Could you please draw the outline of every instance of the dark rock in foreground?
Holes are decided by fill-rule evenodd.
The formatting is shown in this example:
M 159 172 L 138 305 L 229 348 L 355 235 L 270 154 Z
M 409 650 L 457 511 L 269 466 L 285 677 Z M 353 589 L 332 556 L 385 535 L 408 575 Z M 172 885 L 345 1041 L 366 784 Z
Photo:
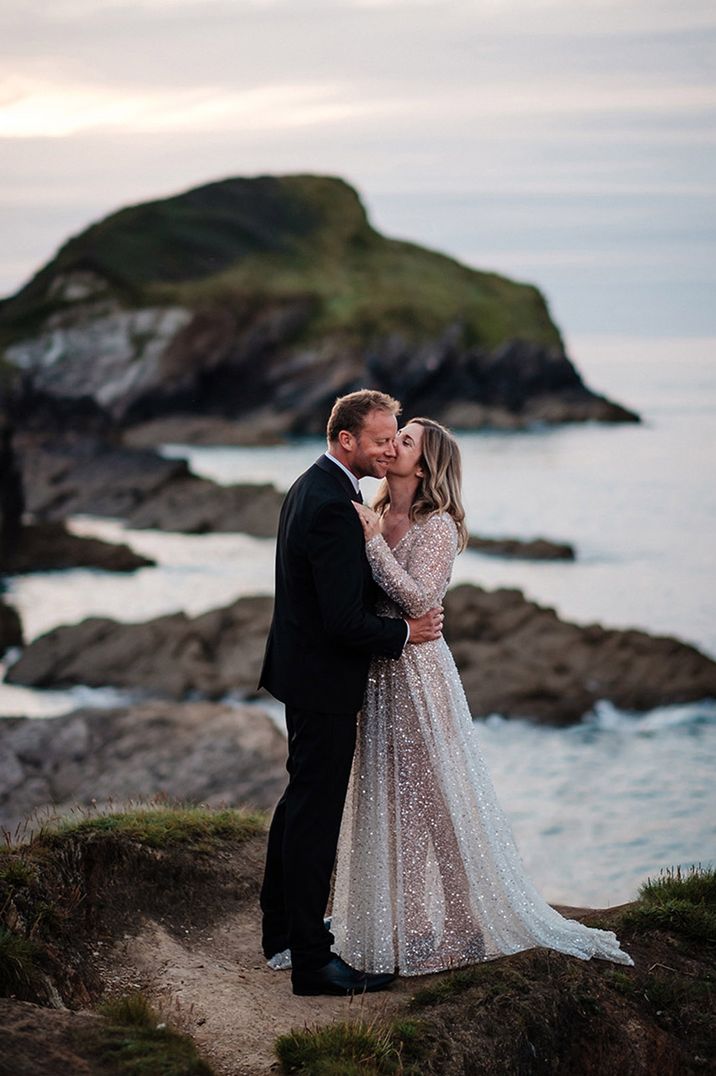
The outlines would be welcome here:
M 259 808 L 271 808 L 283 790 L 286 749 L 285 737 L 266 714 L 258 708 L 201 703 L 169 704 L 156 701 L 109 711 L 84 710 L 51 719 L 8 718 L 0 721 L 0 825 L 11 830 L 36 808 L 50 807 L 64 812 L 76 805 L 144 799 L 159 794 L 187 802 L 226 805 L 250 804 Z
M 450 590 L 446 597 L 446 636 L 462 675 L 472 713 L 477 719 L 493 713 L 559 724 L 576 722 L 602 698 L 622 707 L 642 711 L 660 705 L 716 697 L 716 663 L 693 647 L 669 637 L 654 637 L 643 631 L 607 629 L 595 624 L 583 627 L 560 620 L 555 611 L 525 599 L 520 590 L 502 589 L 491 592 L 467 584 Z M 179 613 L 140 624 L 121 624 L 105 618 L 91 618 L 78 625 L 59 627 L 33 642 L 7 673 L 8 682 L 38 687 L 73 685 L 136 687 L 179 699 L 195 692 L 213 699 L 232 691 L 254 692 L 258 678 L 272 609 L 271 597 L 251 597 L 193 619 Z
M 80 567 L 96 568 L 107 571 L 128 572 L 143 567 L 154 565 L 155 561 L 136 553 L 125 544 L 116 544 L 93 538 L 71 534 L 60 521 L 25 525 L 22 529 L 19 542 L 13 555 L 6 561 L 5 570 L 12 574 L 69 569 Z
M 562 724 L 578 721 L 599 700 L 606 699 L 623 708 L 644 711 L 657 706 L 716 697 L 716 663 L 692 646 L 670 637 L 657 637 L 640 630 L 607 629 L 597 624 L 581 626 L 561 620 L 554 610 L 527 600 L 518 589 L 500 589 L 492 593 L 467 584 L 449 590 L 445 602 L 445 634 L 453 652 L 475 717 L 492 713 Z
M 544 538 L 531 539 L 493 538 L 470 534 L 467 547 L 478 552 L 497 556 L 535 560 L 575 560 L 575 555 L 574 547 L 567 543 L 560 543 Z

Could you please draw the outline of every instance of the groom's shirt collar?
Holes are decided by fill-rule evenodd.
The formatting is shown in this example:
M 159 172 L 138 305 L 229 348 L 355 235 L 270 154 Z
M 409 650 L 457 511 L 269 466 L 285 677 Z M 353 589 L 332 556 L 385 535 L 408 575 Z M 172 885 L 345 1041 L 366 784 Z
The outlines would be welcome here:
M 326 451 L 323 455 L 343 471 L 347 475 L 351 482 L 356 493 L 360 494 L 359 482 L 355 475 L 328 451 Z

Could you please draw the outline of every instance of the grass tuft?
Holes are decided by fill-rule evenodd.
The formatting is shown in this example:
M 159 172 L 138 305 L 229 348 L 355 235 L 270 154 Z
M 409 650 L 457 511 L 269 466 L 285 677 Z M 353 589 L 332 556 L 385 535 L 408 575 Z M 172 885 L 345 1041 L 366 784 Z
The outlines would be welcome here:
M 43 951 L 32 939 L 24 937 L 0 926 L 0 997 L 16 995 L 22 998 L 31 994 L 39 976 L 38 960 Z
M 639 899 L 651 904 L 660 904 L 671 899 L 687 901 L 693 904 L 716 905 L 716 869 L 693 865 L 684 872 L 679 866 L 662 870 L 656 879 L 649 878 L 639 889 Z
M 30 885 L 36 877 L 37 872 L 35 867 L 22 858 L 9 856 L 3 857 L 6 861 L 0 863 L 0 884 L 12 889 L 16 889 Z
M 641 886 L 638 902 L 624 913 L 622 920 L 623 925 L 638 932 L 657 930 L 669 930 L 689 939 L 709 944 L 716 944 L 716 869 L 693 866 L 685 873 L 679 867 L 663 870 L 657 879 L 649 879 Z
M 166 1025 L 140 992 L 103 1003 L 98 1010 L 105 1018 L 105 1022 L 95 1036 L 94 1047 L 102 1061 L 111 1062 L 121 1076 L 213 1076 L 213 1070 L 199 1055 L 191 1038 Z
M 390 1076 L 403 1071 L 401 1060 L 401 1044 L 394 1036 L 391 1029 L 378 1024 L 360 1021 L 353 1023 L 338 1023 L 319 1028 L 295 1030 L 279 1037 L 274 1049 L 286 1073 L 300 1073 L 306 1076 L 357 1076 L 371 1073 L 377 1076 Z
M 626 997 L 631 997 L 637 992 L 637 986 L 633 977 L 622 971 L 616 970 L 610 970 L 605 973 L 605 978 L 616 991 Z
M 141 1028 L 154 1028 L 159 1021 L 149 1002 L 143 994 L 139 992 L 115 998 L 107 999 L 98 1007 L 98 1011 L 112 1023 Z
M 435 980 L 431 984 L 420 989 L 413 995 L 410 1005 L 414 1009 L 431 1007 L 456 998 L 475 987 L 483 987 L 485 1000 L 490 1000 L 509 994 L 513 995 L 524 993 L 529 987 L 527 980 L 516 971 L 505 968 L 498 968 L 491 962 L 487 964 L 479 964 L 455 971 Z
M 691 940 L 712 944 L 716 943 L 716 911 L 681 900 L 671 899 L 659 904 L 649 904 L 637 905 L 625 913 L 622 920 L 624 926 L 638 932 L 657 930 L 671 931 Z

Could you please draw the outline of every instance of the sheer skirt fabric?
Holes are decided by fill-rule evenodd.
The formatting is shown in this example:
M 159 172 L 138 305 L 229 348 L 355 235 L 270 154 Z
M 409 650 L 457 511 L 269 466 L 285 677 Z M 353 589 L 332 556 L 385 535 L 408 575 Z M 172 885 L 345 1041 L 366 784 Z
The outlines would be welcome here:
M 590 928 L 563 917 L 545 902 L 526 875 L 507 819 L 496 798 L 455 663 L 444 638 L 432 643 L 406 647 L 401 659 L 375 658 L 371 664 L 339 842 L 332 926 L 336 951 L 353 966 L 372 972 L 392 972 L 396 967 L 403 975 L 417 975 L 467 965 L 540 945 L 585 959 L 597 957 L 631 965 L 613 932 Z M 456 528 L 450 516 L 440 515 L 412 527 L 393 551 L 379 535 L 366 546 L 375 578 L 389 597 L 377 611 L 382 615 L 417 615 L 440 603 L 448 585 L 457 546 Z

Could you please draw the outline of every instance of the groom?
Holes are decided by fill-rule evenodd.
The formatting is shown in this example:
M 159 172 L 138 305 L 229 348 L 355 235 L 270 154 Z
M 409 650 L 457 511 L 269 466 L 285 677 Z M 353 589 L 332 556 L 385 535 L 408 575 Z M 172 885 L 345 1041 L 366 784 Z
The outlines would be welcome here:
M 324 923 L 343 809 L 355 746 L 357 712 L 361 708 L 371 654 L 399 658 L 406 643 L 417 644 L 439 638 L 443 615 L 436 609 L 417 619 L 403 620 L 376 616 L 372 611 L 377 591 L 365 553 L 363 531 L 352 501 L 363 501 L 357 480 L 365 476 L 383 478 L 396 454 L 398 401 L 378 391 L 362 390 L 337 399 L 327 425 L 328 451 L 291 486 L 282 508 L 277 541 L 275 606 L 260 683 L 286 705 L 289 783 L 274 813 L 269 833 L 265 874 L 261 894 L 264 954 L 269 958 L 291 948 L 293 993 L 302 995 L 345 994 L 383 989 L 395 976 L 368 974 L 352 968 L 330 951 L 334 938 Z

